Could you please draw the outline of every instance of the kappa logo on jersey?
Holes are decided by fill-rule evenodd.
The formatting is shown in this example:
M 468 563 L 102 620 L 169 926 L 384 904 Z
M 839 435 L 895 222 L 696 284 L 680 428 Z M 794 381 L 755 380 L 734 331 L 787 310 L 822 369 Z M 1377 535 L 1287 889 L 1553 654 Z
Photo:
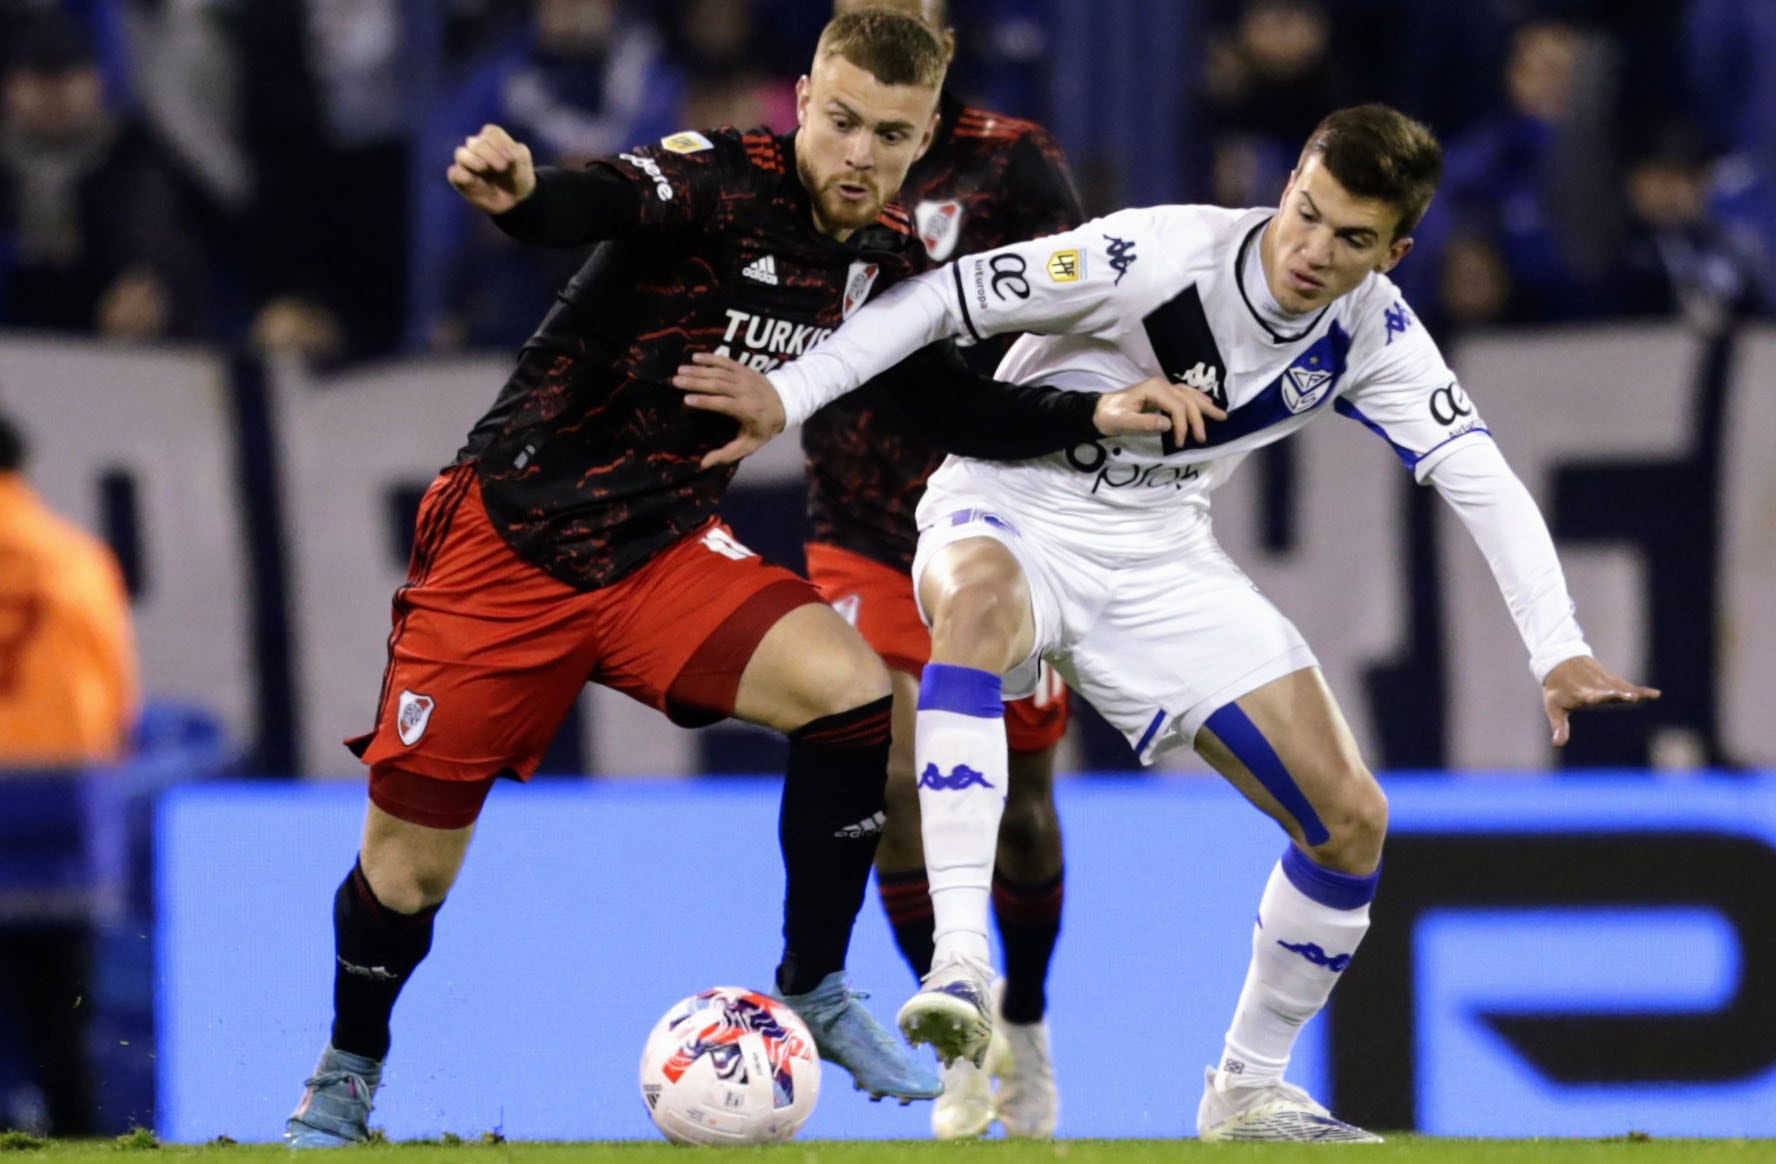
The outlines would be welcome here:
M 1386 331 L 1386 344 L 1391 345 L 1396 335 L 1405 333 L 1416 321 L 1403 300 L 1399 300 L 1395 305 L 1384 312 Z
M 1066 283 L 1077 282 L 1084 274 L 1084 253 L 1075 249 L 1056 251 L 1050 255 L 1045 266 L 1051 281 L 1058 283 Z
M 972 787 L 995 788 L 993 784 L 981 773 L 964 764 L 957 764 L 947 776 L 934 764 L 929 764 L 919 778 L 918 786 L 936 791 L 959 791 Z
M 962 204 L 955 200 L 923 201 L 916 208 L 914 214 L 915 226 L 921 242 L 932 261 L 943 261 L 953 252 L 959 239 L 963 212 Z
M 712 149 L 714 144 L 701 133 L 690 131 L 683 131 L 662 138 L 660 143 L 663 148 L 674 153 L 687 154 Z
M 1220 382 L 1218 367 L 1200 361 L 1187 371 L 1174 373 L 1172 377 L 1175 382 L 1192 387 L 1204 393 L 1220 408 L 1225 409 L 1227 405 L 1226 389 Z
M 657 199 L 663 202 L 672 200 L 674 190 L 655 160 L 643 155 L 625 152 L 618 155 L 619 159 L 626 161 L 640 169 L 647 177 L 653 180 Z
M 768 285 L 775 286 L 779 283 L 774 256 L 766 254 L 743 267 L 740 273 L 742 277 Z
M 854 261 L 849 268 L 842 304 L 842 318 L 848 318 L 867 300 L 879 271 L 878 264 Z
M 404 745 L 412 746 L 424 735 L 436 704 L 432 697 L 404 690 L 399 693 L 396 727 L 399 737 Z
M 1110 266 L 1118 273 L 1113 285 L 1119 285 L 1122 278 L 1137 260 L 1134 242 L 1105 234 Z

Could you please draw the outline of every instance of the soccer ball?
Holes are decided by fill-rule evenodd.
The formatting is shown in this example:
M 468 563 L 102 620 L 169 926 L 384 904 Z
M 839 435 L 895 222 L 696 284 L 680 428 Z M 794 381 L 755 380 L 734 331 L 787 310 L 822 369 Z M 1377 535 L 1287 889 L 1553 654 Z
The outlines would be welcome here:
M 705 1145 L 777 1143 L 792 1138 L 812 1113 L 819 1091 L 820 1065 L 812 1036 L 800 1018 L 782 1002 L 742 987 L 715 987 L 682 1000 L 669 1009 L 649 1034 L 640 1063 L 641 1093 L 653 1122 L 674 1143 Z

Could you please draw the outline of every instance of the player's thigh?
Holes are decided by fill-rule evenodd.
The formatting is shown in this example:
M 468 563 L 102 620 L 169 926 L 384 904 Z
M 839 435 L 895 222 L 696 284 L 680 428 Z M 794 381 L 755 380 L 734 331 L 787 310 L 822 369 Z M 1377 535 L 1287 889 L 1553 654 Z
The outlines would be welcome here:
M 994 671 L 1004 676 L 1004 695 L 1018 699 L 1036 690 L 1039 656 L 1060 640 L 1070 619 L 1087 620 L 1094 583 L 1064 569 L 1068 556 L 1058 547 L 1039 546 L 1005 519 L 984 508 L 957 509 L 921 531 L 913 574 L 922 613 L 933 629 L 933 658 Z
M 822 602 L 793 609 L 777 621 L 761 639 L 741 675 L 734 711 L 738 718 L 787 732 L 800 728 L 811 721 L 862 706 L 890 694 L 888 672 L 877 655 L 849 623 Z
M 681 726 L 700 726 L 733 716 L 785 731 L 888 694 L 881 663 L 851 627 L 829 608 L 807 580 L 760 557 L 738 540 L 724 523 L 715 520 L 659 553 L 640 570 L 610 589 L 610 605 L 602 613 L 593 679 L 659 709 Z
M 1363 875 L 1375 870 L 1388 820 L 1386 797 L 1362 759 L 1357 743 L 1318 667 L 1309 667 L 1270 681 L 1211 714 L 1196 737 L 1196 750 L 1255 804 L 1277 820 L 1295 840 L 1331 867 Z

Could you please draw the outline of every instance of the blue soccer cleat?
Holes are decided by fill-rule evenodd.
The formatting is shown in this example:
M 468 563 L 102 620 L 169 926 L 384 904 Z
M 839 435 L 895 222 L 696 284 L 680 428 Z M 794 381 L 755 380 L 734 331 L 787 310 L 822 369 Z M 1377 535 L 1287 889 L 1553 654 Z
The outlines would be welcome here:
M 856 1087 L 878 1100 L 886 1096 L 900 1099 L 904 1105 L 916 1099 L 933 1099 L 942 1093 L 942 1084 L 934 1072 L 913 1058 L 911 1050 L 897 1041 L 858 1002 L 869 995 L 852 989 L 843 971 L 836 971 L 824 977 L 814 989 L 804 994 L 776 995 L 805 1022 L 813 1036 L 819 1056 L 850 1071 Z
M 284 1138 L 291 1149 L 338 1148 L 364 1142 L 369 1138 L 368 1118 L 372 1108 L 372 1099 L 380 1083 L 382 1061 L 336 1050 L 330 1044 L 323 1052 L 312 1076 L 305 1081 L 306 1093 L 286 1124 Z
M 958 1058 L 968 1059 L 978 1067 L 983 1066 L 994 1028 L 990 968 L 972 958 L 958 957 L 934 966 L 924 979 L 922 988 L 900 1009 L 897 1023 L 910 1044 L 929 1043 L 946 1066 Z

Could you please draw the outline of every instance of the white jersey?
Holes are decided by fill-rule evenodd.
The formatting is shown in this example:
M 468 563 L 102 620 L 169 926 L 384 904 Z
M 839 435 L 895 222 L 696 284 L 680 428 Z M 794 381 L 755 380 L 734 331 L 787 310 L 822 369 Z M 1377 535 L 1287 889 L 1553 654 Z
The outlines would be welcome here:
M 1105 393 L 1153 376 L 1189 384 L 1212 396 L 1229 417 L 1210 424 L 1207 443 L 1178 446 L 1171 433 L 1105 438 L 1032 460 L 1004 464 L 951 457 L 933 476 L 919 517 L 922 528 L 978 488 L 1014 501 L 1014 518 L 1033 532 L 1057 536 L 1107 562 L 1159 553 L 1188 542 L 1206 520 L 1209 496 L 1250 451 L 1287 436 L 1317 415 L 1335 410 L 1380 434 L 1421 481 L 1461 450 L 1483 444 L 1489 453 L 1469 458 L 1484 476 L 1523 491 L 1497 454 L 1477 410 L 1392 282 L 1377 272 L 1312 317 L 1284 317 L 1263 282 L 1259 239 L 1275 210 L 1166 206 L 1119 211 L 1065 233 L 972 255 L 895 286 L 802 358 L 769 374 L 793 423 L 931 342 L 1024 331 L 999 367 L 1000 378 Z M 1484 487 L 1476 504 L 1457 508 L 1492 561 L 1540 676 L 1560 659 L 1586 653 L 1544 525 L 1530 502 L 1534 530 L 1523 530 L 1523 495 L 1497 507 Z M 1497 528 L 1496 517 L 1509 512 L 1516 528 Z

